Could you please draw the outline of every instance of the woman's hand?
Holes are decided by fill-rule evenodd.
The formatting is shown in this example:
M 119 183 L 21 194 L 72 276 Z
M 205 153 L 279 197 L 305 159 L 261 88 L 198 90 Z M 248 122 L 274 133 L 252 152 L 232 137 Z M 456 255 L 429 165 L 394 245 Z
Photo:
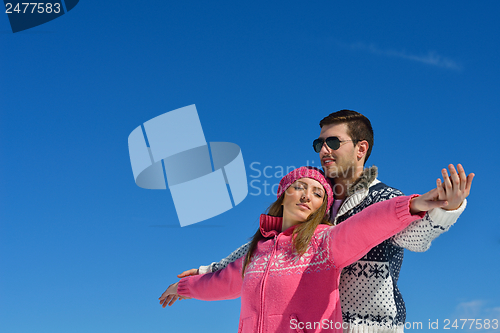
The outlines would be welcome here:
M 449 203 L 445 200 L 438 200 L 440 188 L 436 188 L 420 196 L 412 198 L 410 202 L 410 213 L 413 215 L 435 208 L 442 207 L 446 206 Z
M 164 308 L 168 305 L 170 306 L 174 304 L 177 299 L 182 299 L 183 297 L 177 294 L 178 284 L 178 282 L 175 283 L 170 285 L 165 292 L 161 295 L 159 299 L 162 306 Z
M 459 208 L 465 198 L 469 195 L 472 181 L 475 175 L 473 173 L 466 175 L 463 167 L 459 163 L 457 166 L 458 173 L 452 164 L 448 166 L 450 173 L 450 178 L 445 168 L 442 171 L 444 181 L 442 181 L 438 178 L 436 182 L 437 187 L 421 196 L 412 199 L 410 203 L 410 213 L 413 215 L 423 211 L 427 211 L 431 209 L 440 207 L 446 210 L 454 210 Z

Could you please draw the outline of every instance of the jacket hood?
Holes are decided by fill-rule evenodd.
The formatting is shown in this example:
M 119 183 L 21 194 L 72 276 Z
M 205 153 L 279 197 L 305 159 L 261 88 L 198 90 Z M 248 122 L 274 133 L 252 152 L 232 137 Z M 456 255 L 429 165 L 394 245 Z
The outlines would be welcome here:
M 358 191 L 363 190 L 367 190 L 369 187 L 370 183 L 371 183 L 377 178 L 378 172 L 378 168 L 375 166 L 371 166 L 373 167 L 365 168 L 363 171 L 362 175 L 353 183 L 348 187 L 347 191 L 347 195 L 350 196 Z

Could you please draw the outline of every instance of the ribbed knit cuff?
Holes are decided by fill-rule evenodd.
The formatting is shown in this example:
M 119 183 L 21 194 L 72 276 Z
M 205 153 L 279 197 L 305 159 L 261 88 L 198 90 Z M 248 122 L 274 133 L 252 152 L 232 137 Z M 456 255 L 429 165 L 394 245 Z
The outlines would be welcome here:
M 420 216 L 418 217 L 422 218 L 425 216 L 426 212 L 421 212 L 417 214 L 413 215 L 410 214 L 410 202 L 412 198 L 420 196 L 415 194 L 414 195 L 408 196 L 402 196 L 396 197 L 396 214 L 402 223 L 404 223 L 408 222 L 408 219 L 415 220 L 415 216 Z
M 404 325 L 395 325 L 391 327 L 386 327 L 385 325 L 381 325 L 377 323 L 370 322 L 370 324 L 350 324 L 348 329 L 344 329 L 343 333 L 404 333 Z
M 206 266 L 200 266 L 198 269 L 198 273 L 201 274 L 211 273 L 212 271 L 212 265 L 216 263 L 215 262 L 210 265 Z
M 466 207 L 467 203 L 466 198 L 464 200 L 459 208 L 455 210 L 446 210 L 439 208 L 432 209 L 428 213 L 430 218 L 435 225 L 439 225 L 446 228 L 454 224 Z
M 189 284 L 188 280 L 190 279 L 189 275 L 188 277 L 182 278 L 179 282 L 177 292 L 179 295 L 187 297 L 192 297 L 189 288 Z

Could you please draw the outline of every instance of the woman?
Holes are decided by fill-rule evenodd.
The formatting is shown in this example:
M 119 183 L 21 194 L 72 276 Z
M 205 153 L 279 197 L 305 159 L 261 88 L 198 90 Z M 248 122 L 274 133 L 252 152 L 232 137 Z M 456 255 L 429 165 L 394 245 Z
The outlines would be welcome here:
M 342 331 L 342 317 L 338 292 L 338 284 L 342 268 L 360 259 L 374 246 L 402 230 L 416 219 L 422 218 L 424 211 L 447 204 L 443 201 L 437 201 L 439 189 L 430 191 L 422 196 L 398 197 L 371 206 L 337 226 L 330 226 L 326 216 L 333 202 L 332 189 L 320 170 L 310 167 L 301 167 L 289 173 L 280 181 L 277 201 L 270 206 L 268 215 L 261 215 L 259 229 L 254 236 L 247 255 L 228 265 L 225 269 L 212 273 L 184 278 L 169 287 L 159 299 L 164 308 L 175 297 L 190 297 L 203 300 L 220 300 L 241 297 L 241 308 L 239 332 L 297 332 Z

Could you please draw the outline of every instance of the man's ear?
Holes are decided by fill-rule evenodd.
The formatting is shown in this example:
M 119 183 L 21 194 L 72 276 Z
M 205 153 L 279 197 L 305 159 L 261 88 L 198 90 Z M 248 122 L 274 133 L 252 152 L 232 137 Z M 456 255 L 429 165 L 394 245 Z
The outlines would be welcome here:
M 366 156 L 366 152 L 367 154 L 369 147 L 369 143 L 365 140 L 361 140 L 363 141 L 358 142 L 356 146 L 357 147 L 356 156 L 358 160 L 358 161 L 362 159 Z

